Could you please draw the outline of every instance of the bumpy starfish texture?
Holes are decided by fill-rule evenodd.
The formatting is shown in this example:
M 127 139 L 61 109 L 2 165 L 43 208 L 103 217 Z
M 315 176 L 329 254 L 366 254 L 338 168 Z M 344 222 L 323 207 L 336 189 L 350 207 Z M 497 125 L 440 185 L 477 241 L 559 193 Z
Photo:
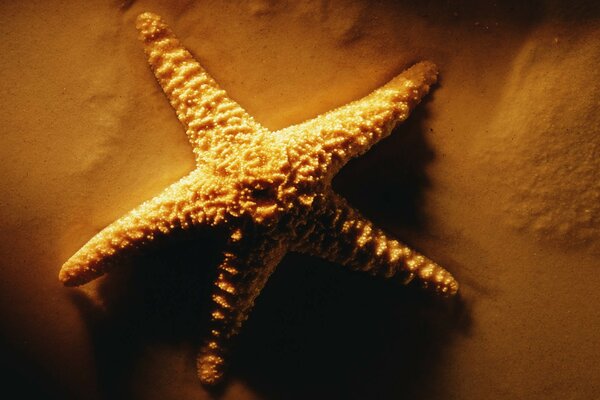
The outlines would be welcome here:
M 397 124 L 405 119 L 437 79 L 437 68 L 430 62 L 418 63 L 362 99 L 336 109 L 306 122 L 273 133 L 263 127 L 225 93 L 183 46 L 159 16 L 146 12 L 137 18 L 137 27 L 151 68 L 185 129 L 196 157 L 196 168 L 156 197 L 142 204 L 98 233 L 62 266 L 59 277 L 67 287 L 84 284 L 100 276 L 117 264 L 123 255 L 176 232 L 193 234 L 195 228 L 202 226 L 226 231 L 228 235 L 212 294 L 213 310 L 207 339 L 199 354 L 197 363 L 199 379 L 206 384 L 216 384 L 223 376 L 228 342 L 238 331 L 251 310 L 255 299 L 286 252 L 297 251 L 313 255 L 356 269 L 387 277 L 398 275 L 406 282 L 416 279 L 425 287 L 443 295 L 454 295 L 459 286 L 450 274 L 440 266 L 387 235 L 353 209 L 331 189 L 331 178 L 348 160 L 365 152 L 374 144 L 388 135 Z

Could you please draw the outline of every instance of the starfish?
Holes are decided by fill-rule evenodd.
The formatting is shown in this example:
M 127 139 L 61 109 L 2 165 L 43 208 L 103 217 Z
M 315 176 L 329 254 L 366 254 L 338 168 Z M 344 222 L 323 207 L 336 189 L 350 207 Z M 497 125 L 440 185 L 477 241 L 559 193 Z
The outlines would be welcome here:
M 437 80 L 437 67 L 429 61 L 416 64 L 365 97 L 300 124 L 273 132 L 262 126 L 228 95 L 190 54 L 160 17 L 151 13 L 143 13 L 137 17 L 136 25 L 151 69 L 184 127 L 195 154 L 196 168 L 152 199 L 143 203 L 99 232 L 62 265 L 59 278 L 66 286 L 82 285 L 102 275 L 118 264 L 131 251 L 176 233 L 193 235 L 198 227 L 224 231 L 227 235 L 212 292 L 212 310 L 207 337 L 197 357 L 198 376 L 203 384 L 217 384 L 224 375 L 228 343 L 237 333 L 249 314 L 256 298 L 280 261 L 289 250 L 320 257 L 335 263 L 385 277 L 400 276 L 405 284 L 413 280 L 446 297 L 455 294 L 459 286 L 451 274 L 437 264 L 378 229 L 331 189 L 331 179 L 350 159 L 367 151 L 371 146 L 387 136 L 398 123 L 404 120 Z

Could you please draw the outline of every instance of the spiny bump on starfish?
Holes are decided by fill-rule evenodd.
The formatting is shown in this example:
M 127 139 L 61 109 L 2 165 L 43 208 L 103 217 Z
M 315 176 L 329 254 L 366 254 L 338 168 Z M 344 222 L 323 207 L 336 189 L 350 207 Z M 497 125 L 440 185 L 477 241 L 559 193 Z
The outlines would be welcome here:
M 136 23 L 151 68 L 185 130 L 196 157 L 196 168 L 153 199 L 148 200 L 95 235 L 61 267 L 59 278 L 67 287 L 85 284 L 115 267 L 129 252 L 176 233 L 193 235 L 194 228 L 203 227 L 225 230 L 228 235 L 211 296 L 213 307 L 208 335 L 198 357 L 198 376 L 204 384 L 215 384 L 223 378 L 228 343 L 237 333 L 250 311 L 256 298 L 279 262 L 288 251 L 304 252 L 355 269 L 386 277 L 399 276 L 407 283 L 414 280 L 444 296 L 455 295 L 459 286 L 451 274 L 434 262 L 387 235 L 358 213 L 331 189 L 331 179 L 344 164 L 387 136 L 398 123 L 405 119 L 437 80 L 437 67 L 431 62 L 418 63 L 367 96 L 308 121 L 272 133 L 257 122 L 223 90 L 184 47 L 159 16 L 149 13 L 139 15 Z

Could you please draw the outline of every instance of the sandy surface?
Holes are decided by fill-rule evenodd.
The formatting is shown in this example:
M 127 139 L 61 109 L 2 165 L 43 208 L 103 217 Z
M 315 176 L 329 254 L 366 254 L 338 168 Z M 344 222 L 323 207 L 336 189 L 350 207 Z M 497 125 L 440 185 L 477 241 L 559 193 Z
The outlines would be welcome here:
M 417 60 L 429 59 L 440 65 L 441 81 L 427 101 L 393 136 L 350 164 L 335 178 L 336 189 L 368 216 L 453 271 L 463 286 L 458 301 L 441 302 L 408 287 L 363 276 L 313 258 L 287 256 L 261 297 L 239 341 L 229 381 L 220 396 L 229 399 L 326 398 L 515 399 L 589 399 L 599 397 L 600 355 L 600 132 L 600 8 L 591 1 L 561 7 L 559 2 L 486 2 L 432 1 L 416 8 L 399 2 L 252 2 L 224 5 L 219 2 L 86 2 L 33 1 L 1 3 L 0 172 L 0 340 L 4 385 L 41 398 L 75 398 L 194 399 L 211 398 L 195 379 L 194 356 L 202 326 L 200 315 L 206 304 L 206 275 L 215 261 L 203 249 L 186 242 L 176 249 L 157 249 L 123 267 L 125 272 L 80 290 L 62 288 L 56 277 L 61 264 L 102 227 L 192 169 L 193 159 L 184 134 L 148 68 L 134 28 L 135 15 L 146 10 L 159 13 L 227 91 L 265 126 L 275 129 L 296 123 L 366 94 Z

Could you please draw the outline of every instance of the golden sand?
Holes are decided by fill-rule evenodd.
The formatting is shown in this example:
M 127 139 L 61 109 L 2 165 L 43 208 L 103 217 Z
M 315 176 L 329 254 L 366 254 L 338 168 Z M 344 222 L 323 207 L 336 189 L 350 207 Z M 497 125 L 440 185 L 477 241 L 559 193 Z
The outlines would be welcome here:
M 450 269 L 461 283 L 461 300 L 450 311 L 413 291 L 358 280 L 355 275 L 310 257 L 286 257 L 259 299 L 240 342 L 223 398 L 323 398 L 408 397 L 428 399 L 595 398 L 599 364 L 598 261 L 599 104 L 600 14 L 593 1 L 564 5 L 552 1 L 536 3 L 429 2 L 426 6 L 346 1 L 333 2 L 164 3 L 142 1 L 123 8 L 119 2 L 43 2 L 0 4 L 3 38 L 0 154 L 2 162 L 0 305 L 4 362 L 11 367 L 6 377 L 23 393 L 52 392 L 63 398 L 209 398 L 193 374 L 197 313 L 209 294 L 195 292 L 194 279 L 171 281 L 169 276 L 199 254 L 179 260 L 166 250 L 158 250 L 139 263 L 122 266 L 131 272 L 102 282 L 82 297 L 56 283 L 56 269 L 101 228 L 194 169 L 194 159 L 179 125 L 147 67 L 133 27 L 136 14 L 149 9 L 164 16 L 192 52 L 228 93 L 265 127 L 276 131 L 366 95 L 418 60 L 428 59 L 440 66 L 440 84 L 433 93 L 393 135 L 341 170 L 332 186 L 368 218 Z M 171 305 L 162 306 L 164 299 L 179 295 Z M 201 254 L 210 262 L 210 247 Z

